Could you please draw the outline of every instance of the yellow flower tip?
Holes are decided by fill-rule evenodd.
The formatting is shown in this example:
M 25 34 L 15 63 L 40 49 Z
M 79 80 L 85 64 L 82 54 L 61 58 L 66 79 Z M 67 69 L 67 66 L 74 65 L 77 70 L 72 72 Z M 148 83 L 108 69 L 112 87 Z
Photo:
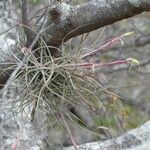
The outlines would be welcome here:
M 129 72 L 136 64 L 138 67 L 140 72 L 140 63 L 137 59 L 133 58 L 129 58 L 127 59 L 126 59 L 128 64 L 130 65 Z
M 140 62 L 136 59 L 134 58 L 129 58 L 127 59 L 126 59 L 128 64 L 131 64 L 134 65 L 132 64 L 139 65 Z
M 122 35 L 121 37 L 129 36 L 130 35 L 134 33 L 134 31 L 130 32 L 128 32 Z

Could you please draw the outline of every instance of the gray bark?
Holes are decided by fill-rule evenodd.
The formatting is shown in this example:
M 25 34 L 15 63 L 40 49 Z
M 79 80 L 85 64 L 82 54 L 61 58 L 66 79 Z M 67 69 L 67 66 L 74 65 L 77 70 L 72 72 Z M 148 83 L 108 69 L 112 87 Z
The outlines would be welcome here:
M 142 150 L 143 146 L 145 149 L 143 150 L 148 150 L 149 148 L 149 143 L 148 143 L 150 140 L 150 122 L 147 122 L 140 127 L 132 130 L 119 137 L 109 140 L 102 142 L 101 141 L 93 142 L 81 145 L 79 145 L 79 150 L 119 150 L 123 149 L 130 150 L 136 150 L 134 149 Z M 69 147 L 64 150 L 74 150 L 74 148 L 73 147 Z
M 147 11 L 150 10 L 150 1 L 148 0 L 140 1 L 142 0 L 92 0 L 92 1 L 79 5 L 75 6 L 71 6 L 67 4 L 63 3 L 59 5 L 54 7 L 53 9 L 49 11 L 50 16 L 49 19 L 52 19 L 53 22 L 45 34 L 46 41 L 51 45 L 57 46 L 57 45 L 61 44 L 62 40 L 66 41 L 67 40 L 71 38 L 97 29 L 102 27 L 116 22 L 133 16 L 143 12 L 143 11 Z

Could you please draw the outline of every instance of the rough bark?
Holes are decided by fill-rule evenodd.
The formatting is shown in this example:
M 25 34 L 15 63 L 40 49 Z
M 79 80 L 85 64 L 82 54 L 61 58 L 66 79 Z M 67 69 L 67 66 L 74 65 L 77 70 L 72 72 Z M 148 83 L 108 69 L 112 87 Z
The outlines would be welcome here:
M 99 149 L 106 150 L 117 150 L 130 148 L 130 150 L 135 150 L 137 148 L 139 150 L 140 150 L 140 147 L 136 147 L 143 144 L 144 144 L 144 146 L 145 150 L 148 150 L 149 148 L 149 144 L 147 143 L 147 148 L 145 144 L 147 142 L 149 142 L 150 140 L 150 122 L 147 122 L 140 127 L 132 130 L 119 137 L 109 140 L 102 142 L 101 141 L 93 142 L 85 144 L 79 146 L 79 150 L 101 150 Z M 71 147 L 69 147 L 64 150 L 72 150 L 75 148 Z M 142 150 L 143 145 L 142 147 L 141 145 L 141 150 Z
M 140 1 L 142 0 L 125 0 L 127 1 L 121 0 L 92 0 L 92 1 L 79 5 L 75 6 L 71 6 L 67 4 L 63 3 L 53 7 L 54 8 L 49 11 L 50 16 L 49 19 L 51 19 L 53 23 L 51 25 L 47 30 L 45 34 L 45 38 L 47 42 L 51 45 L 57 46 L 57 45 L 61 44 L 62 40 L 66 41 L 67 40 L 71 38 L 97 29 L 102 27 L 116 22 L 133 16 L 143 12 L 143 11 L 147 11 L 150 10 L 150 1 L 148 0 Z
M 15 57 L 15 53 L 14 55 L 15 51 L 17 54 L 16 48 L 15 50 L 15 46 L 16 42 L 15 41 L 11 39 L 7 39 L 5 40 L 2 38 L 0 38 L 1 42 L 0 40 L 0 58 L 1 56 L 0 61 L 0 89 L 3 88 L 3 87 L 8 79 L 10 75 L 13 71 L 15 68 L 17 64 L 17 60 L 16 62 L 17 55 L 16 58 Z

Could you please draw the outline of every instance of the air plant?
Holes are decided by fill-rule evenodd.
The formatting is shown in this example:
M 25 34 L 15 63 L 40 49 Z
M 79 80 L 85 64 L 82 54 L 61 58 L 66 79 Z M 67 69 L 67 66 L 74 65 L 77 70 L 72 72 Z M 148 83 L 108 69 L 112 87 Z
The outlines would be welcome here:
M 31 105 L 32 107 L 30 114 L 31 121 L 34 121 L 35 116 L 39 109 L 44 112 L 49 116 L 54 117 L 59 123 L 62 118 L 63 128 L 69 132 L 72 143 L 77 150 L 77 147 L 70 130 L 66 122 L 65 117 L 71 120 L 76 124 L 85 128 L 88 128 L 87 122 L 84 119 L 72 112 L 73 108 L 79 107 L 82 109 L 89 109 L 94 112 L 102 109 L 106 112 L 106 106 L 101 100 L 98 93 L 103 93 L 118 96 L 110 90 L 106 88 L 100 83 L 99 76 L 100 72 L 94 72 L 98 68 L 110 68 L 124 64 L 129 65 L 131 70 L 134 65 L 139 65 L 139 61 L 134 58 L 128 58 L 114 61 L 110 62 L 90 62 L 88 58 L 95 57 L 99 53 L 106 53 L 107 49 L 113 46 L 120 41 L 122 45 L 123 43 L 122 38 L 126 36 L 130 35 L 134 32 L 128 32 L 118 37 L 114 38 L 108 42 L 96 49 L 89 52 L 85 52 L 79 55 L 78 52 L 72 56 L 66 51 L 61 55 L 54 57 L 50 51 L 53 50 L 61 53 L 61 49 L 52 47 L 45 44 L 45 43 L 42 39 L 39 43 L 39 47 L 33 51 L 28 56 L 28 61 L 22 67 L 18 72 L 16 76 L 16 81 L 21 87 L 20 102 L 21 110 L 24 110 L 27 106 Z M 23 48 L 22 52 L 25 56 L 28 51 L 28 48 Z

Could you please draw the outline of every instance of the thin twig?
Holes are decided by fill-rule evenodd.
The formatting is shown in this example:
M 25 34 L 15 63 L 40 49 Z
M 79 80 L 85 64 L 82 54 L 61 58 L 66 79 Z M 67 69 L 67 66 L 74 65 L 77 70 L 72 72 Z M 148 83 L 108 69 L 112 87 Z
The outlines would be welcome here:
M 73 137 L 67 124 L 65 120 L 63 112 L 61 112 L 61 117 L 64 123 L 64 125 L 65 125 L 68 132 L 70 136 L 71 141 L 75 149 L 75 150 L 79 150 L 75 142 Z
M 29 26 L 30 28 L 28 17 L 28 4 L 27 0 L 22 0 L 22 20 L 24 31 L 26 35 L 27 39 L 27 45 L 28 47 L 33 40 L 34 38 L 34 32 L 33 34 L 32 30 L 30 30 Z
M 118 41 L 122 42 L 120 43 L 123 44 L 122 38 L 126 36 L 128 36 L 134 33 L 135 32 L 128 32 L 120 36 L 114 38 L 100 47 L 85 54 L 80 57 L 80 59 L 84 59 L 90 56 L 91 58 L 91 56 L 95 56 L 97 53 L 106 52 L 107 49 L 105 48 L 109 48 L 113 46 L 117 43 L 118 43 Z

